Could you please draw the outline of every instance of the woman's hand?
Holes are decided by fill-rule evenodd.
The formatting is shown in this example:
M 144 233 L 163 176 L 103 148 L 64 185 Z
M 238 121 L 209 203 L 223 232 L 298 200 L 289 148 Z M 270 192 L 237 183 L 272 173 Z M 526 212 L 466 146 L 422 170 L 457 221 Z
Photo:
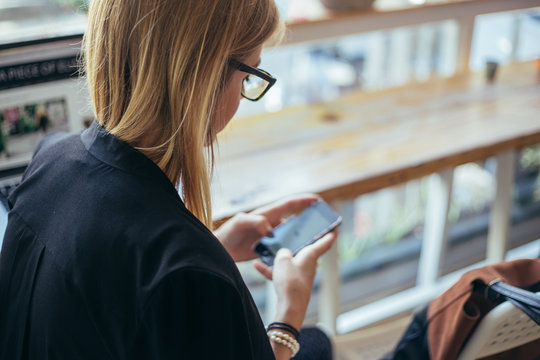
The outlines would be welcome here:
M 264 276 L 273 281 L 278 300 L 277 309 L 276 320 L 286 322 L 299 329 L 303 322 L 311 294 L 319 257 L 328 251 L 334 242 L 337 236 L 337 232 L 333 231 L 314 243 L 307 246 L 301 250 L 293 257 L 291 251 L 287 249 L 280 249 L 275 257 L 273 270 L 258 259 L 254 264 L 255 266 Z
M 235 261 L 242 261 L 251 260 L 257 257 L 253 249 L 256 243 L 264 236 L 271 236 L 273 229 L 281 223 L 283 218 L 287 215 L 297 213 L 317 201 L 320 197 L 310 194 L 308 195 L 300 195 L 285 199 L 260 208 L 248 213 L 239 213 L 220 226 L 214 233 Z

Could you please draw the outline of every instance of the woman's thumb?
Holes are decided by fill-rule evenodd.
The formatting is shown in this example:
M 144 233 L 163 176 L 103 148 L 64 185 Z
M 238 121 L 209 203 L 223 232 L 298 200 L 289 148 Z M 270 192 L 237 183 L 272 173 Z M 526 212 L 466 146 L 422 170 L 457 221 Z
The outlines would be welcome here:
M 290 262 L 293 256 L 292 251 L 286 248 L 280 248 L 276 254 L 274 262 L 276 264 L 287 262 Z

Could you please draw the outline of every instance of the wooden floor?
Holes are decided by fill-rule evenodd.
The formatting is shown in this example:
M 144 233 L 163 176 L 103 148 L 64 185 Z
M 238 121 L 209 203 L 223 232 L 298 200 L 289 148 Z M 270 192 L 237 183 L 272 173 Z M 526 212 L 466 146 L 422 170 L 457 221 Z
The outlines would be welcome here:
M 348 334 L 337 336 L 334 340 L 334 358 L 337 360 L 370 360 L 379 359 L 385 354 L 392 350 L 409 324 L 411 317 L 410 315 L 404 315 L 386 321 L 383 323 L 374 325 Z

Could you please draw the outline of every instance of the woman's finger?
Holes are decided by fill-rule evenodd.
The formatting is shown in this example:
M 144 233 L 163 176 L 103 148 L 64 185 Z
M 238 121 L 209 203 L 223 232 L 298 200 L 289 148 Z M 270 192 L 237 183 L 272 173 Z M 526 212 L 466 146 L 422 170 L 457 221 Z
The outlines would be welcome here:
M 334 243 L 337 237 L 337 232 L 338 231 L 334 230 L 312 244 L 307 246 L 301 250 L 299 252 L 296 256 L 302 258 L 308 258 L 316 260 L 325 253 L 329 250 Z
M 287 262 L 290 262 L 293 256 L 292 251 L 286 248 L 282 248 L 277 251 L 274 261 L 275 264 Z
M 277 226 L 281 221 L 282 217 L 288 214 L 296 213 L 311 205 L 316 201 L 320 199 L 319 195 L 313 194 L 302 194 L 300 195 L 296 195 L 292 197 L 287 198 L 255 210 L 253 213 L 263 215 L 267 217 L 273 226 Z
M 273 236 L 272 233 L 274 228 L 273 227 L 270 223 L 268 219 L 263 215 L 255 214 L 250 214 L 252 217 L 251 221 L 252 221 L 255 228 L 258 233 L 262 236 Z
M 253 264 L 257 271 L 258 271 L 265 277 L 269 280 L 272 280 L 273 276 L 273 272 L 271 268 L 265 264 L 259 259 L 256 259 Z

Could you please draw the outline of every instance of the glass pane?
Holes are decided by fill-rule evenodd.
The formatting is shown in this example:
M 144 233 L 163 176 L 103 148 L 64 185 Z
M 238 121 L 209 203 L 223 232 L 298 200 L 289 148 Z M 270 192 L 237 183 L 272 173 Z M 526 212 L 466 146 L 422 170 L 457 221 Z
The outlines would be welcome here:
M 265 66 L 278 80 L 261 101 L 256 103 L 242 102 L 237 113 L 237 117 L 269 111 L 278 111 L 287 107 L 330 101 L 348 92 L 362 90 L 372 90 L 402 85 L 414 80 L 424 81 L 436 74 L 446 76 L 452 75 L 455 71 L 455 64 L 457 49 L 457 24 L 452 21 L 440 22 L 353 35 L 310 43 L 296 44 L 264 50 L 262 56 Z
M 0 0 L 0 45 L 24 41 L 81 34 L 85 31 L 86 25 L 86 17 L 85 12 L 87 8 L 88 0 Z
M 496 61 L 502 64 L 510 62 L 513 50 L 513 41 L 514 19 L 515 15 L 512 13 L 498 13 L 496 14 L 478 16 L 476 21 L 471 52 L 470 64 L 470 68 L 474 71 L 482 70 L 485 66 L 487 60 Z
M 540 57 L 540 41 L 538 40 L 540 37 L 540 8 L 536 8 L 524 12 L 519 18 L 519 38 L 517 46 L 517 54 L 518 60 L 523 61 L 531 60 Z

